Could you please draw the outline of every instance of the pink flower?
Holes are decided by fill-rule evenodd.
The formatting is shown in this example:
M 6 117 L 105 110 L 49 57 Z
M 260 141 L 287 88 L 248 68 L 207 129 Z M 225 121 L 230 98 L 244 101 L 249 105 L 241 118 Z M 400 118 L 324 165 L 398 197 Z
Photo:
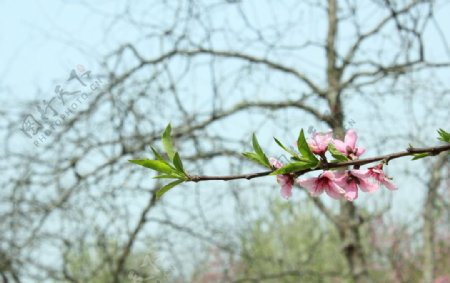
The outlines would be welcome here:
M 355 200 L 358 196 L 358 186 L 362 191 L 371 193 L 375 192 L 378 188 L 378 184 L 375 184 L 368 181 L 369 177 L 369 170 L 364 170 L 354 169 L 344 173 L 336 174 L 336 183 L 346 191 L 344 195 L 347 200 L 351 201 Z
M 383 171 L 383 165 L 381 162 L 380 164 L 374 167 L 369 168 L 368 171 L 368 176 L 372 178 L 378 182 L 379 185 L 380 183 L 390 190 L 395 190 L 397 189 L 396 185 L 391 182 L 389 177 L 386 176 Z
M 336 182 L 335 175 L 330 171 L 325 171 L 316 178 L 312 178 L 300 180 L 298 180 L 298 184 L 308 190 L 312 196 L 318 196 L 325 191 L 331 198 L 340 199 L 341 195 L 345 193 L 344 189 L 339 186 Z
M 281 194 L 284 198 L 289 199 L 292 195 L 292 189 L 294 182 L 294 175 L 292 174 L 285 174 L 283 175 L 277 175 L 277 182 L 280 184 L 281 188 Z M 276 168 L 280 168 L 284 166 L 281 162 L 274 158 L 270 158 L 270 164 Z
M 434 283 L 450 283 L 450 276 L 448 275 L 445 275 L 441 276 L 437 278 L 432 282 Z
M 356 132 L 352 129 L 348 130 L 345 136 L 344 142 L 335 139 L 333 142 L 334 146 L 341 152 L 345 154 L 351 159 L 356 159 L 365 152 L 365 148 L 363 147 L 356 147 L 357 136 Z
M 312 138 L 308 140 L 308 143 L 309 147 L 313 153 L 321 155 L 325 153 L 327 150 L 328 145 L 332 140 L 332 130 L 327 131 L 329 132 L 323 133 L 313 133 L 313 134 Z

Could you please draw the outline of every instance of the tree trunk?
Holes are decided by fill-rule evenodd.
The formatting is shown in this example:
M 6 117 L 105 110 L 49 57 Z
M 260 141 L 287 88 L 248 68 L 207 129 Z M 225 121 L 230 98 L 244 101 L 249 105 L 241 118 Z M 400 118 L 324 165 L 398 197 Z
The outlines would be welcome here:
M 372 282 L 369 277 L 366 261 L 361 242 L 360 229 L 360 218 L 356 206 L 352 203 L 344 200 L 341 204 L 339 219 L 336 225 L 343 245 L 343 251 L 349 266 L 351 276 L 354 282 L 361 283 Z M 337 0 L 328 0 L 328 29 L 326 45 L 327 61 L 327 76 L 328 90 L 326 95 L 333 120 L 330 123 L 336 137 L 343 138 L 344 134 L 344 115 L 340 99 L 341 87 L 340 83 L 342 70 L 337 67 L 336 57 L 336 42 L 338 31 Z
M 436 203 L 438 196 L 438 190 L 441 180 L 441 170 L 446 164 L 448 157 L 448 153 L 443 153 L 436 161 L 432 168 L 431 177 L 428 183 L 428 191 L 423 213 L 424 221 L 423 233 L 424 241 L 424 264 L 423 283 L 432 283 L 435 276 L 434 272 L 435 270 L 435 255 L 434 251 L 435 245 L 435 221 Z

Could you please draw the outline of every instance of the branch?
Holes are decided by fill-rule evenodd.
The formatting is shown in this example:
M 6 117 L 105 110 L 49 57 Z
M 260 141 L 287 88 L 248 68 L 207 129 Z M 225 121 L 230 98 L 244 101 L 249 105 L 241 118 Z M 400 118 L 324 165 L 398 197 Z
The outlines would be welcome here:
M 167 157 L 162 156 L 155 148 L 150 147 L 156 159 L 139 159 L 129 160 L 129 162 L 154 170 L 160 173 L 156 178 L 161 179 L 172 179 L 173 181 L 167 184 L 157 191 L 156 195 L 157 199 L 174 187 L 184 182 L 196 182 L 212 180 L 221 180 L 226 181 L 240 179 L 251 179 L 271 175 L 278 175 L 277 179 L 282 185 L 284 196 L 288 198 L 291 194 L 292 186 L 296 177 L 312 171 L 333 169 L 352 166 L 356 169 L 365 164 L 382 161 L 380 165 L 372 168 L 367 173 L 389 188 L 395 187 L 382 172 L 378 172 L 382 165 L 393 159 L 413 155 L 413 160 L 438 154 L 450 150 L 450 133 L 442 129 L 437 130 L 439 135 L 438 139 L 449 144 L 445 145 L 425 148 L 415 148 L 410 145 L 406 151 L 364 159 L 357 159 L 364 152 L 359 148 L 355 146 L 357 135 L 352 128 L 345 134 L 345 142 L 332 139 L 332 131 L 325 133 L 314 133 L 312 138 L 307 142 L 302 128 L 297 139 L 297 146 L 298 152 L 285 146 L 277 138 L 273 139 L 282 149 L 290 154 L 292 162 L 285 165 L 275 159 L 269 159 L 259 144 L 255 133 L 252 137 L 253 152 L 243 152 L 243 156 L 269 169 L 263 172 L 223 176 L 191 175 L 185 170 L 179 153 L 175 151 L 171 133 L 173 127 L 169 123 L 162 135 L 162 143 Z M 340 176 L 338 182 L 343 182 L 345 176 L 345 185 L 348 191 L 347 200 L 353 200 L 358 196 L 354 189 L 361 182 L 356 175 L 357 171 L 353 171 L 344 176 Z M 328 179 L 325 183 L 336 178 L 333 172 L 327 171 L 317 179 Z M 363 179 L 362 187 L 364 191 L 375 190 L 379 186 L 372 183 L 373 187 Z M 336 193 L 331 189 L 327 192 L 334 197 L 345 190 L 335 183 Z M 334 158 L 332 162 L 328 162 L 326 155 L 327 151 Z M 304 182 L 316 182 L 313 178 Z
M 353 60 L 361 45 L 368 39 L 373 36 L 378 34 L 382 28 L 383 28 L 389 23 L 397 17 L 403 14 L 407 13 L 413 8 L 419 4 L 421 4 L 424 2 L 417 1 L 413 1 L 403 8 L 399 10 L 395 11 L 394 16 L 392 12 L 388 16 L 384 18 L 376 25 L 370 30 L 365 33 L 359 35 L 357 39 L 350 48 L 345 55 L 343 60 L 343 64 L 342 69 L 346 68 Z
M 423 235 L 424 243 L 423 252 L 424 260 L 423 264 L 424 276 L 424 282 L 428 283 L 433 281 L 435 277 L 436 262 L 435 247 L 436 235 L 435 237 L 436 229 L 436 222 L 435 215 L 438 208 L 438 197 L 439 199 L 438 189 L 442 180 L 441 169 L 447 164 L 448 156 L 444 155 L 437 159 L 436 163 L 432 166 L 431 173 L 431 177 L 428 183 L 428 191 L 423 214 Z
M 368 158 L 362 159 L 343 162 L 331 163 L 322 163 L 314 169 L 301 170 L 295 173 L 296 177 L 302 175 L 308 172 L 338 168 L 342 168 L 347 167 L 353 165 L 359 166 L 381 161 L 387 164 L 391 160 L 407 156 L 413 156 L 411 155 L 426 153 L 430 155 L 436 155 L 442 152 L 449 151 L 450 149 L 450 145 L 445 145 L 441 146 L 422 148 L 416 148 L 410 147 L 404 151 Z M 227 181 L 241 179 L 245 179 L 250 180 L 250 179 L 262 177 L 270 175 L 275 170 L 269 170 L 267 171 L 237 175 L 219 176 L 193 175 L 188 175 L 188 181 L 195 182 L 215 180 L 220 180 Z
M 122 253 L 118 259 L 114 274 L 113 275 L 113 282 L 117 283 L 120 282 L 121 275 L 124 269 L 126 261 L 130 254 L 134 245 L 139 232 L 142 230 L 147 221 L 147 216 L 149 212 L 156 204 L 156 194 L 153 192 L 146 206 L 142 212 L 139 220 L 133 231 L 131 233 Z
M 251 55 L 239 52 L 227 51 L 216 50 L 210 49 L 200 48 L 195 50 L 177 50 L 173 51 L 173 55 L 179 55 L 192 56 L 205 54 L 208 55 L 220 57 L 229 58 L 241 59 L 252 63 L 261 64 L 271 68 L 277 70 L 293 75 L 308 86 L 312 91 L 322 97 L 325 95 L 322 89 L 305 74 L 300 72 L 295 69 L 275 62 L 265 58 L 258 57 Z M 168 54 L 169 56 L 172 54 Z

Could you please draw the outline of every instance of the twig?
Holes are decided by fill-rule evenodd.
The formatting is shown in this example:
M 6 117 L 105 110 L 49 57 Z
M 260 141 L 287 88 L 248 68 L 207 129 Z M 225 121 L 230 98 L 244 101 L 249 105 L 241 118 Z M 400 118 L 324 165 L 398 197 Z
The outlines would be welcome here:
M 350 166 L 359 166 L 381 161 L 386 164 L 391 160 L 407 156 L 424 153 L 428 153 L 430 155 L 436 155 L 442 152 L 449 151 L 450 149 L 450 144 L 448 145 L 438 146 L 434 147 L 420 148 L 416 148 L 410 147 L 405 151 L 369 158 L 362 159 L 343 162 L 331 163 L 320 163 L 318 167 L 311 169 L 302 170 L 294 173 L 297 177 L 308 172 L 327 169 L 338 168 Z M 245 179 L 249 180 L 255 178 L 267 176 L 275 170 L 270 170 L 261 172 L 235 175 L 219 176 L 193 175 L 190 175 L 188 181 L 196 182 L 205 181 L 216 180 L 231 181 L 229 180 Z

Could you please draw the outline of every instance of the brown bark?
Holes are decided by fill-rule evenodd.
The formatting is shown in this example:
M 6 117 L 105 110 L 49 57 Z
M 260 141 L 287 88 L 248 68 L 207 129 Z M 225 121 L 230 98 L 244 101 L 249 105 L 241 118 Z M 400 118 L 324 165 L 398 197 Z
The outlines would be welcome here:
M 359 216 L 357 207 L 352 202 L 341 202 L 339 221 L 337 224 L 337 228 L 343 244 L 343 251 L 349 267 L 351 277 L 354 281 L 359 283 L 366 282 L 371 282 L 368 272 L 366 260 L 361 241 Z M 344 126 L 343 128 L 344 116 L 340 97 L 341 91 L 341 87 L 340 83 L 342 71 L 337 66 L 336 57 L 336 40 L 338 32 L 337 0 L 328 0 L 328 29 L 326 46 L 327 58 L 327 73 L 328 87 L 327 98 L 331 113 L 334 118 L 331 126 L 336 136 L 342 138 L 344 134 Z

